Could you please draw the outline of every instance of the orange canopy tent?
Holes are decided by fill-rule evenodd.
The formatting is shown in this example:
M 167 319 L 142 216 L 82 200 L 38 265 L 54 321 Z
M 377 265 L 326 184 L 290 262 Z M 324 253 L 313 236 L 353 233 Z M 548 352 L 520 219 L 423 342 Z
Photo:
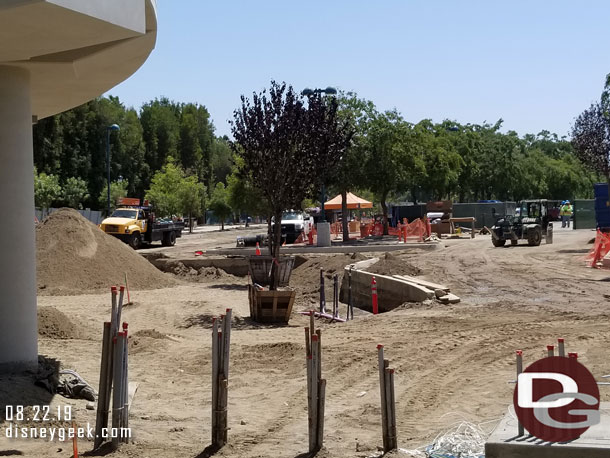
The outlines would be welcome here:
M 348 191 L 347 196 L 347 208 L 351 210 L 351 209 L 372 208 L 373 206 L 372 202 L 370 202 L 355 195 Z M 325 210 L 341 210 L 342 206 L 342 198 L 341 193 L 332 199 L 324 203 Z

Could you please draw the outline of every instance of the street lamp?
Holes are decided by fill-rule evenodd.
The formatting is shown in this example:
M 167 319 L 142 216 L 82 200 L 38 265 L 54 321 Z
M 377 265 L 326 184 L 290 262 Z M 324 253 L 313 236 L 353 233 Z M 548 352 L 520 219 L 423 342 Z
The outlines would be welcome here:
M 310 96 L 316 93 L 319 94 L 323 93 L 327 95 L 336 95 L 338 91 L 334 88 L 329 86 L 330 87 L 328 87 L 324 89 L 314 89 L 306 88 L 302 91 L 302 95 L 306 96 Z
M 327 95 L 337 95 L 337 89 L 329 86 L 324 89 L 316 88 L 317 89 L 306 88 L 302 91 L 302 95 L 309 97 L 315 94 L 321 94 L 323 93 Z M 326 195 L 325 194 L 325 184 L 323 181 L 321 192 L 321 209 L 320 222 L 326 222 L 325 215 L 325 209 L 324 204 Z
M 111 197 L 110 190 L 111 186 L 110 181 L 110 135 L 111 131 L 116 131 L 120 130 L 120 126 L 116 124 L 112 124 L 106 128 L 107 132 L 106 141 L 106 151 L 107 173 L 107 216 L 110 217 L 110 195 Z

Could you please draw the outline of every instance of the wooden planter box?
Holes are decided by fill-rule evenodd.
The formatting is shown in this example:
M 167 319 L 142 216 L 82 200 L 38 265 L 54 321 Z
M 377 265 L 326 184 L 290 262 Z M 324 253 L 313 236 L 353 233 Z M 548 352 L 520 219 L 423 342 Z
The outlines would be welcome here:
M 248 287 L 250 310 L 250 316 L 254 321 L 262 323 L 288 323 L 291 314 L 296 292 L 292 290 L 278 290 L 274 291 L 264 290 L 259 290 L 250 284 Z
M 272 256 L 251 256 L 249 259 L 249 272 L 253 283 L 256 283 L 262 286 L 269 286 L 271 283 L 271 271 L 273 260 Z M 288 286 L 291 274 L 294 264 L 295 258 L 291 256 L 281 256 L 279 262 L 280 276 L 278 286 Z

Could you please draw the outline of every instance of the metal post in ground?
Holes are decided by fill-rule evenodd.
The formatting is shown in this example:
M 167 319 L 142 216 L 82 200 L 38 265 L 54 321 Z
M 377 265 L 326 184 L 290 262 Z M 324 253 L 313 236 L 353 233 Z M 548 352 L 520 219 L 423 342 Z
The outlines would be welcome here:
M 212 444 L 216 444 L 217 440 L 217 421 L 218 399 L 218 378 L 219 356 L 219 345 L 218 322 L 216 317 L 214 317 L 212 323 L 212 409 L 212 419 L 211 424 Z
M 388 451 L 397 449 L 395 402 L 394 381 L 394 370 L 387 367 L 385 369 L 386 394 L 387 406 L 387 421 L 388 443 Z
M 324 273 L 323 269 L 320 269 L 320 312 L 321 314 L 326 313 L 325 308 L 326 304 L 325 297 L 325 286 Z
M 104 324 L 100 370 L 99 386 L 98 391 L 99 393 L 97 406 L 96 423 L 94 445 L 94 449 L 96 449 L 101 445 L 103 440 L 102 433 L 102 429 L 107 427 L 108 419 L 108 412 L 105 408 L 106 404 L 106 399 L 110 394 L 107 377 L 108 364 L 108 360 L 111 356 L 111 337 L 110 333 L 111 329 L 111 322 L 105 322 Z
M 123 331 L 125 335 L 124 344 L 123 354 L 124 362 L 123 385 L 122 392 L 123 390 L 123 403 L 122 428 L 129 428 L 129 412 L 128 373 L 128 323 L 123 322 Z M 129 435 L 125 435 L 125 436 L 121 438 L 123 442 L 127 443 L 129 439 Z
M 333 315 L 334 319 L 339 317 L 339 301 L 338 278 L 338 274 L 335 274 L 333 280 Z
M 317 451 L 317 434 L 319 398 L 319 380 L 318 375 L 319 371 L 318 366 L 319 362 L 318 357 L 319 352 L 318 339 L 318 335 L 314 334 L 312 337 L 311 347 L 312 351 L 312 364 L 310 377 L 311 391 L 311 410 L 310 412 L 311 424 L 309 440 L 309 451 L 312 453 Z
M 565 357 L 565 345 L 564 338 L 559 338 L 558 341 L 558 356 Z
M 229 307 L 226 311 L 225 317 L 223 323 L 223 337 L 224 341 L 223 346 L 223 367 L 222 367 L 224 382 L 223 397 L 222 401 L 223 405 L 222 420 L 222 429 L 221 433 L 222 437 L 222 445 L 226 444 L 228 437 L 228 414 L 227 410 L 228 406 L 228 391 L 229 369 L 230 344 L 232 311 Z
M 388 451 L 388 429 L 387 406 L 386 389 L 385 378 L 384 355 L 384 348 L 382 344 L 377 345 L 378 355 L 379 374 L 380 388 L 381 408 L 382 420 L 382 427 L 383 447 L 384 451 Z
M 352 287 L 351 283 L 352 277 L 352 269 L 351 266 L 348 272 L 348 291 L 347 316 L 347 320 L 352 319 L 353 321 L 353 315 L 352 294 Z
M 523 353 L 522 350 L 517 350 L 516 353 L 516 365 L 517 379 L 518 381 L 518 377 L 523 371 L 523 362 L 522 357 Z M 520 421 L 519 423 L 518 421 L 518 436 L 523 436 L 524 434 L 524 428 Z
M 122 388 L 123 358 L 124 332 L 119 332 L 114 340 L 114 361 L 113 368 L 114 372 L 113 377 L 113 387 L 112 423 L 112 428 L 118 428 L 114 431 L 120 430 L 121 415 L 123 406 L 121 402 L 122 396 Z M 120 439 L 117 434 L 112 440 L 113 449 L 117 449 L 119 445 Z

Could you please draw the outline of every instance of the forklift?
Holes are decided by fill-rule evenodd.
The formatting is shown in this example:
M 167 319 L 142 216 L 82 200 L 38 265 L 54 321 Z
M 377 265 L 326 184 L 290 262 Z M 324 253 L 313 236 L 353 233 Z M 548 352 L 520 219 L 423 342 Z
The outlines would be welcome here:
M 536 200 L 525 200 L 520 202 L 515 215 L 508 215 L 498 218 L 491 229 L 492 243 L 494 247 L 503 247 L 509 239 L 512 246 L 517 245 L 521 239 L 527 242 L 529 246 L 539 246 L 544 234 L 547 245 L 552 243 L 552 223 L 550 223 L 550 215 L 549 211 L 553 209 L 555 205 L 553 200 L 552 202 L 545 199 L 538 199 Z

